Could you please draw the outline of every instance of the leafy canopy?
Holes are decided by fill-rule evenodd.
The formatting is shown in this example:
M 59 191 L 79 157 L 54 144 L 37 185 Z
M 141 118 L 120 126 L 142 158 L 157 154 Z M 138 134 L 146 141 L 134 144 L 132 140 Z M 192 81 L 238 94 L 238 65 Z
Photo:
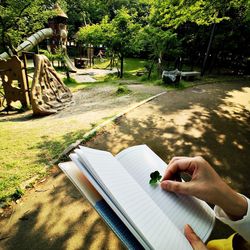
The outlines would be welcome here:
M 151 57 L 154 59 L 161 57 L 165 55 L 175 55 L 179 53 L 178 49 L 179 43 L 179 42 L 177 38 L 177 34 L 170 30 L 164 30 L 160 27 L 156 27 L 151 25 L 147 25 L 147 26 L 141 28 L 137 35 L 137 38 L 136 43 L 139 49 L 143 51 L 148 51 Z
M 127 9 L 123 8 L 117 12 L 117 14 L 114 19 L 110 21 L 108 16 L 105 16 L 102 21 L 98 24 L 87 25 L 81 28 L 77 34 L 77 41 L 87 44 L 89 43 L 95 45 L 103 44 L 110 50 L 114 53 L 120 55 L 125 55 L 127 52 L 132 50 L 133 48 L 132 42 L 135 36 L 137 31 L 139 30 L 140 26 L 134 22 L 133 17 L 129 14 Z
M 249 5 L 249 0 L 214 0 L 210 1 L 206 0 L 157 0 L 152 4 L 150 19 L 151 17 L 151 22 L 157 25 L 161 25 L 167 27 L 171 27 L 176 28 L 183 24 L 187 22 L 191 22 L 195 23 L 199 25 L 209 25 L 213 23 L 218 23 L 224 20 L 228 20 L 230 19 L 227 13 L 229 9 L 234 8 L 243 8 Z
M 0 5 L 0 32 L 1 42 L 3 47 L 10 46 L 18 46 L 20 42 L 24 40 L 24 39 L 40 29 L 44 28 L 47 22 L 48 18 L 52 16 L 55 12 L 51 9 L 55 1 L 37 0 L 3 0 Z

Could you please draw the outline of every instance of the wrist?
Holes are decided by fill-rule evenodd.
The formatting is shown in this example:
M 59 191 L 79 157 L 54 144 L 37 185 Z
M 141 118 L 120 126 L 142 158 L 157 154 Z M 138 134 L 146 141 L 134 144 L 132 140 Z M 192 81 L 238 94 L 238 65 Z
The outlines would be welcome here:
M 230 219 L 235 221 L 241 219 L 247 214 L 248 206 L 247 200 L 243 196 L 236 192 L 228 186 L 227 186 L 220 190 L 222 193 L 221 199 L 214 205 L 218 205 L 220 208 L 224 209 L 223 210 L 227 215 Z

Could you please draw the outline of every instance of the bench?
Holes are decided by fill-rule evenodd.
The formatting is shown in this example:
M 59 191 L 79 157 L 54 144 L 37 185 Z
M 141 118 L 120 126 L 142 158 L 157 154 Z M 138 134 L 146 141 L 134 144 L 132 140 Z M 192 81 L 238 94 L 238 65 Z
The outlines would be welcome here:
M 86 68 L 90 60 L 87 58 L 75 58 L 74 61 L 75 67 L 78 68 Z
M 179 83 L 180 79 L 188 80 L 191 81 L 195 79 L 195 77 L 199 77 L 200 76 L 200 72 L 196 71 L 184 72 L 182 72 L 176 69 L 177 70 L 169 71 L 163 71 L 162 76 L 163 82 L 167 84 L 175 84 L 175 85 Z
M 200 76 L 200 72 L 196 71 L 192 71 L 188 72 L 181 72 L 181 78 L 183 78 L 185 80 L 191 80 L 189 81 L 194 80 L 195 77 L 199 77 Z

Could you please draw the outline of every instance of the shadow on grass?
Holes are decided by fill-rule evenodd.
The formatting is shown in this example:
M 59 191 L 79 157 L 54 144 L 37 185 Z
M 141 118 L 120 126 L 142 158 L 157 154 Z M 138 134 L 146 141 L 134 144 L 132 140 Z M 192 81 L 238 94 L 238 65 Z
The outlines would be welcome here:
M 50 164 L 51 161 L 57 159 L 62 152 L 70 145 L 78 140 L 83 138 L 83 135 L 88 131 L 86 130 L 82 129 L 75 132 L 66 133 L 66 134 L 56 139 L 53 138 L 53 139 L 48 136 L 44 136 L 42 137 L 42 141 L 35 145 L 35 149 L 39 149 L 39 157 L 36 158 L 38 158 L 37 163 L 42 164 Z

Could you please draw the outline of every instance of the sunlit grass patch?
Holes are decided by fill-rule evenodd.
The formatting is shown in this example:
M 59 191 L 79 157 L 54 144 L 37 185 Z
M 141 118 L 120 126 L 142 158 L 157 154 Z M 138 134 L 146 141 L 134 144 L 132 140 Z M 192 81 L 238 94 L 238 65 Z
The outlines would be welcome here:
M 31 119 L 33 120 L 15 122 L 17 121 L 1 122 L 0 125 L 0 136 L 1 140 L 0 149 L 1 152 L 0 157 L 0 201 L 12 196 L 16 191 L 16 190 L 21 188 L 22 183 L 35 176 L 40 177 L 46 175 L 46 167 L 50 165 L 51 160 L 54 159 L 69 145 L 82 137 L 82 135 L 88 130 L 82 129 L 77 130 L 74 128 L 70 129 L 71 120 L 60 120 L 60 126 L 58 126 L 58 121 L 51 121 L 47 124 L 46 119 Z
M 127 86 L 119 86 L 115 93 L 117 96 L 127 95 L 131 93 L 132 91 L 130 89 L 129 90 Z

